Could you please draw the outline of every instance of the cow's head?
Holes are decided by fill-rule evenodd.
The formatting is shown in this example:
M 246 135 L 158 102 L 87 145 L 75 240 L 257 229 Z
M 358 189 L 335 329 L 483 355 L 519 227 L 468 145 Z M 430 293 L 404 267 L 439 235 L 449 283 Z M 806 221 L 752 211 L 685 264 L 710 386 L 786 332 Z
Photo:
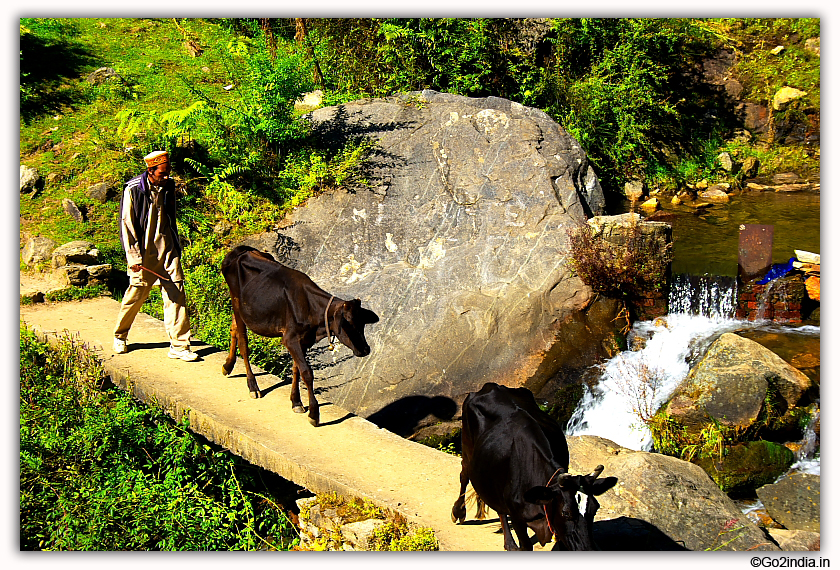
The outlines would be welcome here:
M 355 356 L 360 357 L 367 356 L 371 351 L 365 337 L 365 325 L 378 322 L 379 318 L 373 311 L 363 308 L 359 299 L 342 302 L 335 315 L 335 321 L 337 321 L 337 331 L 335 331 L 340 342 L 352 350 Z
M 548 522 L 548 527 L 555 537 L 558 545 L 569 550 L 595 550 L 592 529 L 594 517 L 600 505 L 595 497 L 602 494 L 618 483 L 615 477 L 598 478 L 605 467 L 599 465 L 590 474 L 573 476 L 567 473 L 557 475 L 548 486 L 539 486 L 529 489 L 524 496 L 526 501 L 543 506 Z

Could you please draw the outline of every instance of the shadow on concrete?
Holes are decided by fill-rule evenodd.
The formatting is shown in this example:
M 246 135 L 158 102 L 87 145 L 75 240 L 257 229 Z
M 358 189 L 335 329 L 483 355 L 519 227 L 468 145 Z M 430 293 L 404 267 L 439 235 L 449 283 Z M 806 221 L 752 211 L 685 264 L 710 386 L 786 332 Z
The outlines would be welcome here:
M 169 342 L 140 343 L 136 343 L 128 341 L 128 352 L 134 352 L 140 350 L 145 350 L 163 348 L 169 348 Z
M 350 413 L 346 413 L 343 417 L 333 420 L 325 422 L 320 422 L 319 427 L 334 425 L 339 424 L 350 418 L 354 417 L 354 414 Z
M 459 409 L 456 402 L 450 398 L 442 396 L 431 397 L 418 395 L 406 397 L 387 405 L 367 418 L 371 422 L 402 437 L 407 437 L 423 425 L 428 425 L 434 422 L 451 420 Z

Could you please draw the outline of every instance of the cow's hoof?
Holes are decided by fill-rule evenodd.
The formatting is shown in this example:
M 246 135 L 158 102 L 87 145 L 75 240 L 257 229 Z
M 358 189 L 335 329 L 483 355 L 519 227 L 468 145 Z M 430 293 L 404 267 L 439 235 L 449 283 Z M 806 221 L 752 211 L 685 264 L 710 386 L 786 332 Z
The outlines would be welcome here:
M 224 376 L 229 376 L 232 370 L 232 367 L 229 369 L 224 366 L 222 366 L 222 372 Z
M 250 392 L 250 397 L 253 399 L 257 399 L 261 398 L 261 393 L 258 391 L 254 391 Z
M 305 413 L 306 410 L 305 409 L 302 405 L 295 405 L 297 406 L 293 406 L 293 412 L 296 413 Z
M 315 427 L 319 427 L 319 420 L 320 419 L 316 418 L 308 417 L 310 424 L 314 426 Z

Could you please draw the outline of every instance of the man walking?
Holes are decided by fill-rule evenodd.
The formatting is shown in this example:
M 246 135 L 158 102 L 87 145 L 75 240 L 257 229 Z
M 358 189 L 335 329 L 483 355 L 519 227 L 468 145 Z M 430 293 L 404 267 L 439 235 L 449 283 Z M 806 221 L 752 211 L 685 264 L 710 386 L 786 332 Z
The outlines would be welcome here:
M 128 181 L 120 203 L 120 223 L 121 239 L 127 258 L 129 285 L 122 302 L 114 333 L 114 352 L 118 354 L 127 352 L 127 337 L 132 324 L 153 286 L 159 282 L 161 287 L 164 307 L 164 323 L 170 341 L 169 358 L 194 361 L 199 357 L 190 350 L 190 325 L 186 307 L 183 272 L 180 261 L 181 248 L 176 225 L 176 201 L 174 181 L 169 178 L 171 168 L 167 151 L 155 151 L 143 158 L 148 168 L 142 174 Z

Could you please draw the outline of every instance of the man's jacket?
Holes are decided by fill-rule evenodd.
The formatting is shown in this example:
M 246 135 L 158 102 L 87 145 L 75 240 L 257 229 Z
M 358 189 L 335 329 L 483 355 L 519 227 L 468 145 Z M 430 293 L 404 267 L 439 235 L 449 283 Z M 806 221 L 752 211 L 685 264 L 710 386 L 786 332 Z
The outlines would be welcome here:
M 131 220 L 139 249 L 141 261 L 145 251 L 145 239 L 151 201 L 148 179 L 148 172 L 144 172 L 128 181 L 120 201 L 120 215 L 122 219 L 124 211 L 124 202 L 128 193 L 131 197 Z M 180 241 L 177 230 L 176 217 L 176 200 L 174 180 L 170 178 L 165 182 L 161 191 L 163 196 L 163 211 L 168 218 L 170 230 L 172 234 L 176 256 L 180 256 L 181 250 Z M 121 224 L 120 239 L 124 249 L 128 253 L 131 247 L 126 242 L 126 237 Z

